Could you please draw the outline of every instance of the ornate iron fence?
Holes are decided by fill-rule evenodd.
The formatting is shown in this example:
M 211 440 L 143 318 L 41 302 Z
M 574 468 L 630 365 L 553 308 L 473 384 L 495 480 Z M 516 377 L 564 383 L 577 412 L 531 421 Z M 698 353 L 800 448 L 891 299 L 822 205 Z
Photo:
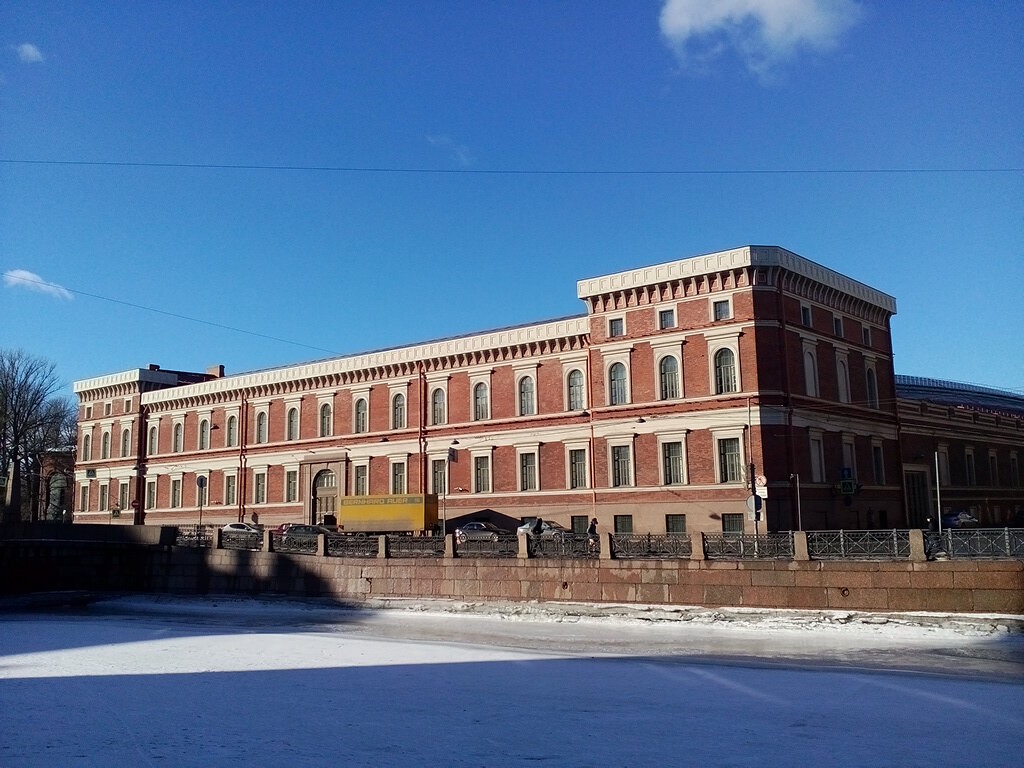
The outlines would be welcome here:
M 600 542 L 599 537 L 592 537 L 586 534 L 559 534 L 551 536 L 528 536 L 528 553 L 530 557 L 541 558 L 588 559 L 598 558 L 600 554 Z
M 942 532 L 925 531 L 925 550 L 929 560 L 944 557 L 956 559 L 999 559 L 1024 557 L 1024 529 L 1014 528 L 1000 529 L 947 529 Z
M 275 531 L 271 533 L 273 552 L 297 554 L 316 554 L 318 546 L 318 534 L 312 533 L 279 533 Z
M 518 536 L 514 534 L 495 534 L 490 538 L 467 538 L 461 541 L 456 536 L 455 543 L 455 556 L 460 557 L 486 557 L 509 558 L 518 557 Z
M 857 560 L 904 559 L 909 558 L 910 552 L 909 530 L 887 530 L 849 531 L 845 530 L 831 531 L 812 531 L 807 533 L 808 556 L 813 560 L 837 560 L 850 559 Z
M 445 550 L 445 538 L 438 536 L 419 537 L 403 535 L 387 535 L 387 545 L 389 556 L 394 557 L 443 557 Z
M 751 534 L 704 534 L 703 537 L 706 559 L 711 560 L 742 559 L 793 559 L 794 549 L 792 532 L 755 535 Z
M 223 549 L 244 550 L 261 550 L 263 543 L 263 535 L 257 532 L 252 532 L 228 530 L 222 530 L 221 535 L 221 546 Z
M 379 546 L 379 538 L 375 536 L 352 535 L 346 534 L 327 534 L 326 543 L 326 554 L 330 556 L 353 557 L 365 557 L 374 558 L 378 556 Z
M 611 534 L 612 556 L 618 559 L 639 559 L 646 558 L 669 559 L 689 559 L 692 552 L 692 543 L 689 535 L 671 534 L 648 534 L 644 535 L 640 534 Z
M 182 525 L 177 527 L 175 544 L 178 546 L 199 547 L 211 547 L 213 536 L 213 526 L 199 525 L 194 524 L 190 525 Z

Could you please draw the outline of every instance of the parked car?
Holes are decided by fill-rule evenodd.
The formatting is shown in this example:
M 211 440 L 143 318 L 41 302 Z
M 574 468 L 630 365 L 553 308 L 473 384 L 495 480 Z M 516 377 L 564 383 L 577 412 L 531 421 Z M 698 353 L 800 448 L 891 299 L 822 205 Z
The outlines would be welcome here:
M 563 526 L 557 523 L 542 519 L 540 535 L 543 538 L 559 538 L 572 535 L 572 532 L 567 529 Z M 525 523 L 517 528 L 517 533 L 523 533 L 531 535 L 535 535 L 533 530 L 536 526 L 536 521 Z
M 495 525 L 488 522 L 473 521 L 464 524 L 455 530 L 455 536 L 457 541 L 462 542 L 469 540 L 484 540 L 497 541 L 501 535 L 509 534 L 510 532 L 502 529 Z
M 942 523 L 944 528 L 973 528 L 977 527 L 979 523 L 978 519 L 966 511 L 960 511 L 958 512 L 943 514 Z
M 220 529 L 225 532 L 248 533 L 258 534 L 262 531 L 256 527 L 248 523 L 240 522 L 233 522 L 225 525 Z
M 290 538 L 303 538 L 318 535 L 322 533 L 331 533 L 328 529 L 322 526 L 306 524 L 284 524 L 283 538 L 286 542 Z

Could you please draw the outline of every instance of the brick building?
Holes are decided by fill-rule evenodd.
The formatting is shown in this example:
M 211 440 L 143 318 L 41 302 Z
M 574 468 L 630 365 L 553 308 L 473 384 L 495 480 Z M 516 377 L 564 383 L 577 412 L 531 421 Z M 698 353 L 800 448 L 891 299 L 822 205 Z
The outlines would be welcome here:
M 436 492 L 449 522 L 476 517 L 505 522 L 538 515 L 576 528 L 595 515 L 603 530 L 646 532 L 755 530 L 747 505 L 753 490 L 763 499 L 766 529 L 905 526 L 906 522 L 890 329 L 896 301 L 877 290 L 778 247 L 749 246 L 583 280 L 576 285 L 585 315 L 231 376 L 219 368 L 198 374 L 147 367 L 78 382 L 74 386 L 80 402 L 75 519 L 104 519 L 139 505 L 148 523 L 257 519 L 262 523 L 319 520 L 334 509 L 339 495 Z

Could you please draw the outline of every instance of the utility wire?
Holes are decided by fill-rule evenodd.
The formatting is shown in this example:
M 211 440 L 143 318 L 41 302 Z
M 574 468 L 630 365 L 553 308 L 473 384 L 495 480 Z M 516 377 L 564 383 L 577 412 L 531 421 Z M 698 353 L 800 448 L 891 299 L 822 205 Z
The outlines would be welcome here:
M 767 168 L 715 169 L 626 169 L 622 170 L 604 169 L 582 169 L 442 168 L 364 166 L 294 165 L 114 161 L 49 160 L 0 158 L 0 164 L 109 167 L 189 169 L 200 170 L 239 170 L 333 172 L 341 173 L 479 175 L 622 176 L 797 175 L 910 174 L 983 174 L 1024 173 L 1024 167 L 874 168 L 794 168 L 772 169 Z
M 264 339 L 314 350 L 332 355 L 339 355 L 344 354 L 337 351 L 236 327 L 165 310 L 88 292 L 69 288 L 46 281 L 33 279 L 19 275 L 12 279 L 12 282 L 22 282 L 49 288 L 59 288 L 70 293 L 162 315 L 252 336 Z

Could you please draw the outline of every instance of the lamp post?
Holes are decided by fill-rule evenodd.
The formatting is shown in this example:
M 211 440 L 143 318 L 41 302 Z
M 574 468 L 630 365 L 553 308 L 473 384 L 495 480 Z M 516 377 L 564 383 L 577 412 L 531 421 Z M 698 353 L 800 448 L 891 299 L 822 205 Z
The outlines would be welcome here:
M 198 494 L 199 527 L 202 528 L 202 522 L 203 508 L 205 497 L 205 491 L 207 484 L 207 478 L 203 475 L 198 475 L 196 478 L 196 482 L 198 491 L 197 496 Z
M 790 478 L 795 480 L 797 506 L 798 530 L 802 531 L 801 499 L 800 484 L 799 473 L 790 474 Z
M 450 474 L 450 464 L 452 460 L 457 460 L 457 450 L 454 446 L 459 444 L 458 440 L 454 439 L 447 451 L 445 461 L 445 471 L 442 486 L 442 537 L 446 536 L 447 519 L 446 510 L 446 500 Z

